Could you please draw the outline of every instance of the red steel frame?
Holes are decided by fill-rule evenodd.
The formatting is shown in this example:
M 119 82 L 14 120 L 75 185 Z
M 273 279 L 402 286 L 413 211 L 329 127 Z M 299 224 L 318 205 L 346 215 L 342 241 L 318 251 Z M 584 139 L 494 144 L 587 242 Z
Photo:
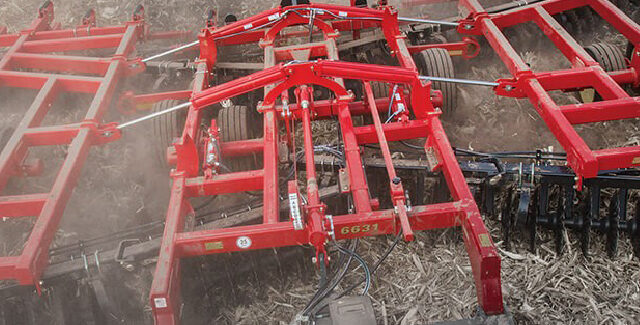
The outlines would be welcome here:
M 489 15 L 477 0 L 460 0 L 461 5 L 467 8 L 470 13 L 467 19 L 461 21 L 458 30 L 462 34 L 484 35 L 514 77 L 510 80 L 502 80 L 500 85 L 496 90 L 499 95 L 518 97 L 527 97 L 567 152 L 567 161 L 577 175 L 577 189 L 580 191 L 583 178 L 595 177 L 599 171 L 640 166 L 640 146 L 592 150 L 574 129 L 572 125 L 640 117 L 640 97 L 629 96 L 619 84 L 631 84 L 635 87 L 640 86 L 640 77 L 638 73 L 640 66 L 640 27 L 608 0 L 550 0 L 496 14 Z M 635 47 L 628 69 L 611 73 L 605 72 L 552 16 L 559 13 L 584 6 L 589 6 L 631 42 Z M 573 67 L 569 70 L 545 72 L 533 72 L 513 48 L 501 30 L 512 26 L 533 21 L 566 57 Z M 556 90 L 572 90 L 593 87 L 602 97 L 603 101 L 585 104 L 558 106 L 546 92 Z
M 133 97 L 133 104 L 192 96 L 183 134 L 173 145 L 173 182 L 162 246 L 150 295 L 155 320 L 159 325 L 179 322 L 180 258 L 225 252 L 298 245 L 313 245 L 320 254 L 329 238 L 344 239 L 402 232 L 406 240 L 413 240 L 414 231 L 460 226 L 473 270 L 479 304 L 489 314 L 503 313 L 499 258 L 439 120 L 440 111 L 434 107 L 441 100 L 429 82 L 420 80 L 411 54 L 433 46 L 407 46 L 399 27 L 397 12 L 388 6 L 375 9 L 316 4 L 273 9 L 223 27 L 209 27 L 200 34 L 200 59 L 193 90 Z M 10 35 L 0 28 L 0 47 L 10 47 L 0 61 L 0 86 L 39 89 L 39 93 L 0 156 L 0 189 L 4 189 L 10 177 L 26 176 L 39 173 L 39 164 L 27 160 L 29 146 L 69 145 L 68 154 L 49 193 L 0 197 L 0 217 L 38 217 L 21 255 L 0 258 L 0 279 L 14 279 L 23 284 L 36 284 L 47 262 L 47 250 L 90 147 L 120 138 L 113 124 L 100 123 L 120 80 L 145 68 L 139 60 L 127 60 L 138 39 L 181 37 L 184 33 L 148 34 L 140 14 L 123 26 L 98 28 L 91 16 L 75 29 L 61 30 L 52 27 L 53 5 L 47 1 L 29 30 Z M 567 152 L 568 162 L 578 175 L 578 186 L 584 177 L 594 177 L 600 170 L 640 166 L 640 147 L 591 150 L 572 128 L 574 124 L 640 117 L 638 98 L 627 95 L 619 84 L 639 85 L 640 50 L 635 49 L 627 70 L 606 73 L 550 15 L 589 5 L 636 46 L 640 45 L 640 28 L 607 0 L 551 0 L 489 16 L 477 0 L 459 0 L 471 13 L 459 23 L 459 33 L 485 36 L 514 77 L 500 80 L 495 90 L 500 96 L 528 97 Z M 223 159 L 262 153 L 263 167 L 257 170 L 202 176 L 200 168 L 202 109 L 223 100 L 264 87 L 265 99 L 258 108 L 264 119 L 263 138 L 220 144 Z M 336 117 L 341 127 L 349 185 L 346 191 L 353 198 L 355 213 L 328 218 L 316 184 L 311 119 Z M 426 158 L 443 173 L 454 201 L 408 208 L 401 180 L 396 178 L 387 141 L 426 138 L 424 146 Z M 303 123 L 308 202 L 303 208 L 304 228 L 296 230 L 291 220 L 281 221 L 279 193 L 279 125 L 293 120 Z M 202 231 L 185 230 L 187 219 L 195 215 L 189 198 L 257 190 L 263 190 L 263 220 L 260 224 Z M 535 73 L 520 58 L 500 30 L 529 21 L 535 22 L 573 64 L 570 70 Z M 366 28 L 381 28 L 399 67 L 339 62 L 336 39 L 341 31 L 352 31 L 355 39 Z M 219 47 L 257 42 L 265 51 L 265 70 L 209 89 L 209 77 L 215 70 Z M 361 160 L 360 145 L 379 143 L 389 177 L 393 209 L 378 210 L 377 201 L 370 197 Z M 94 99 L 83 121 L 65 125 L 41 126 L 42 120 L 60 92 L 94 93 Z M 402 119 L 382 124 L 377 113 L 387 109 L 389 98 L 375 98 L 370 86 L 371 81 L 390 83 L 410 92 L 405 102 L 415 114 L 414 120 Z M 602 102 L 558 107 L 546 91 L 594 88 L 604 98 Z M 311 23 L 321 32 L 324 40 L 297 46 L 275 47 L 276 37 L 305 36 L 304 32 L 282 33 L 285 27 L 308 24 L 311 10 L 316 11 Z M 43 53 L 116 47 L 116 53 L 108 59 L 53 55 Z M 476 54 L 477 43 L 469 37 L 460 43 L 437 45 L 467 57 Z M 362 80 L 366 97 L 358 102 L 344 86 L 344 79 Z M 313 100 L 311 85 L 326 87 L 334 93 L 334 100 Z M 287 107 L 276 103 L 291 88 L 296 88 L 297 104 Z M 373 124 L 357 127 L 352 124 L 352 115 L 372 114 Z M 24 72 L 25 68 L 50 72 Z M 299 62 L 283 64 L 293 58 Z
M 204 29 L 200 36 L 201 54 L 186 124 L 181 138 L 174 142 L 176 167 L 172 172 L 173 183 L 162 244 L 151 289 L 150 300 L 156 324 L 177 324 L 180 317 L 180 258 L 226 252 L 299 245 L 314 245 L 318 254 L 325 251 L 325 244 L 333 234 L 337 240 L 384 234 L 396 234 L 401 229 L 406 240 L 413 240 L 413 231 L 460 226 L 471 263 L 479 302 L 485 312 L 496 315 L 503 312 L 500 272 L 500 258 L 485 227 L 480 214 L 439 120 L 440 111 L 432 105 L 431 83 L 418 79 L 418 71 L 398 27 L 397 12 L 388 6 L 376 9 L 316 4 L 273 9 L 223 27 Z M 263 167 L 257 170 L 219 174 L 205 178 L 199 171 L 201 111 L 208 106 L 259 88 L 265 88 L 264 100 L 258 108 L 264 119 L 263 138 L 221 144 L 223 158 L 262 153 Z M 356 213 L 327 218 L 324 205 L 320 199 L 316 182 L 310 122 L 312 118 L 337 117 L 341 127 L 349 182 L 348 193 L 352 196 Z M 442 170 L 454 201 L 407 208 L 401 181 L 393 181 L 396 176 L 387 142 L 426 137 L 425 153 L 434 163 L 433 170 Z M 291 220 L 281 221 L 280 213 L 278 165 L 279 123 L 289 123 L 289 119 L 299 120 L 303 126 L 308 204 L 303 207 L 304 229 L 296 230 Z M 184 228 L 195 214 L 189 198 L 257 190 L 263 190 L 263 220 L 260 224 L 219 229 L 196 231 Z M 336 38 L 341 30 L 357 30 L 369 27 L 381 28 L 392 52 L 398 59 L 400 67 L 382 66 L 338 61 Z M 220 46 L 254 42 L 258 41 L 265 53 L 265 70 L 207 89 L 208 77 L 215 69 L 217 51 Z M 379 210 L 375 200 L 370 197 L 361 161 L 360 146 L 369 143 L 380 143 L 387 167 L 394 209 Z M 370 80 L 395 84 L 411 91 L 408 101 L 417 118 L 382 124 L 376 112 L 386 110 L 390 99 L 374 97 L 369 84 Z M 318 10 L 312 22 L 323 34 L 323 40 L 298 46 L 276 47 L 273 40 L 285 27 L 308 24 L 310 9 Z M 357 103 L 342 82 L 345 78 L 363 80 L 366 92 L 365 100 Z M 291 115 L 275 101 L 288 89 L 297 87 L 297 104 L 290 107 Z M 312 84 L 330 89 L 334 94 L 334 100 L 314 101 L 309 89 Z M 357 127 L 352 124 L 352 114 L 372 114 L 375 124 Z M 279 63 L 293 58 L 302 61 L 294 63 Z M 266 29 L 251 30 L 266 23 Z M 302 15 L 295 14 L 290 10 L 298 10 Z
M 0 87 L 14 87 L 39 89 L 38 94 L 0 155 L 0 193 L 4 190 L 10 178 L 36 175 L 42 171 L 42 163 L 28 160 L 29 148 L 40 146 L 68 145 L 67 154 L 50 191 L 45 193 L 22 195 L 0 196 L 0 216 L 12 218 L 36 218 L 35 223 L 20 255 L 0 257 L 0 280 L 15 280 L 24 285 L 35 285 L 39 288 L 39 278 L 48 263 L 48 250 L 83 165 L 91 147 L 119 139 L 114 124 L 102 124 L 102 118 L 109 107 L 118 83 L 125 77 L 142 71 L 143 66 L 137 60 L 131 61 L 126 58 L 134 51 L 137 42 L 143 39 L 174 38 L 188 36 L 183 32 L 151 34 L 146 32 L 142 7 L 134 15 L 133 20 L 122 26 L 110 27 L 95 27 L 95 12 L 85 17 L 81 26 L 68 30 L 51 29 L 54 17 L 53 2 L 47 1 L 40 9 L 30 28 L 17 34 L 0 34 L 0 47 L 10 47 L 0 60 Z M 66 92 L 95 94 L 83 121 L 64 125 L 42 126 L 42 121 L 59 95 Z M 45 54 L 49 52 L 62 52 L 89 49 L 116 49 L 111 57 L 103 58 Z M 25 72 L 25 69 L 35 69 L 40 72 Z

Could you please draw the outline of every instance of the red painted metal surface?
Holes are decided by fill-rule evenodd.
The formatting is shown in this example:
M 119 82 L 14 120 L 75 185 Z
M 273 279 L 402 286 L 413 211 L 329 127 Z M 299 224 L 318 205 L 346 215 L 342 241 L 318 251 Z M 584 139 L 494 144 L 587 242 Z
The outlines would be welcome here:
M 172 171 L 173 185 L 162 245 L 151 290 L 150 300 L 156 324 L 175 324 L 179 322 L 180 298 L 180 259 L 192 256 L 297 245 L 312 245 L 318 254 L 324 252 L 326 242 L 334 236 L 336 240 L 403 232 L 405 240 L 412 240 L 414 231 L 461 226 L 473 271 L 479 303 L 488 314 L 503 313 L 500 273 L 500 258 L 486 229 L 439 120 L 440 111 L 433 106 L 431 84 L 420 80 L 411 54 L 421 48 L 409 49 L 398 27 L 397 12 L 388 6 L 376 9 L 316 4 L 273 9 L 226 26 L 207 28 L 200 36 L 201 54 L 186 124 L 181 138 L 175 144 L 177 167 Z M 202 150 L 195 146 L 201 141 L 200 119 L 203 111 L 213 104 L 261 88 L 265 88 L 265 97 L 257 109 L 262 115 L 264 127 L 262 138 L 233 143 L 221 143 L 222 158 L 262 153 L 263 165 L 252 171 L 202 174 L 197 170 Z M 314 148 L 310 121 L 317 118 L 336 118 L 340 125 L 349 185 L 344 192 L 352 197 L 355 211 L 347 215 L 328 216 L 327 208 L 320 198 L 315 173 Z M 433 170 L 442 170 L 453 198 L 452 202 L 420 206 L 408 207 L 401 179 L 396 177 L 387 141 L 425 138 L 425 155 L 434 159 Z M 195 215 L 189 199 L 194 197 L 263 190 L 263 220 L 259 224 L 201 231 L 185 230 L 185 221 Z M 302 124 L 306 177 L 305 191 L 296 187 L 296 182 L 289 182 L 288 195 L 304 192 L 308 203 L 300 207 L 304 226 L 298 230 L 292 219 L 280 212 L 279 183 L 279 142 L 292 144 L 291 136 L 280 140 L 281 124 L 287 131 L 292 120 Z M 338 61 L 335 27 L 354 23 L 381 28 L 400 66 L 384 66 Z M 225 45 L 256 43 L 265 50 L 265 70 L 209 88 L 207 79 L 216 63 L 216 55 Z M 394 209 L 379 210 L 377 200 L 371 197 L 362 165 L 361 146 L 367 143 L 378 143 L 382 148 L 388 172 Z M 415 120 L 398 119 L 383 124 L 376 113 L 387 110 L 390 98 L 375 98 L 368 83 L 373 81 L 397 84 L 408 91 L 408 96 L 400 101 L 414 112 Z M 322 42 L 277 48 L 274 41 L 286 34 L 277 34 L 286 27 L 312 23 L 322 32 Z M 366 98 L 358 102 L 344 86 L 344 79 L 362 80 Z M 322 86 L 334 93 L 333 100 L 314 100 L 311 90 L 313 86 Z M 356 127 L 351 120 L 353 115 L 374 115 L 374 124 Z M 295 89 L 296 103 L 285 106 L 276 101 L 291 88 Z M 458 44 L 444 44 L 440 47 L 458 51 L 467 47 L 471 40 Z M 311 23 L 307 17 L 311 10 L 319 10 Z M 294 57 L 301 61 L 283 63 Z
M 631 96 L 622 88 L 621 84 L 639 85 L 638 72 L 640 65 L 640 27 L 608 0 L 550 0 L 500 13 L 489 15 L 477 0 L 460 0 L 461 4 L 470 12 L 468 18 L 461 21 L 458 30 L 462 34 L 484 35 L 514 77 L 510 80 L 504 80 L 497 90 L 500 95 L 522 98 L 528 98 L 558 140 L 567 152 L 567 161 L 578 176 L 578 190 L 581 190 L 582 179 L 595 177 L 599 171 L 640 166 L 640 146 L 597 150 L 591 149 L 574 129 L 573 125 L 587 123 L 640 117 L 640 98 Z M 626 71 L 607 73 L 573 38 L 552 16 L 559 13 L 584 6 L 589 6 L 616 29 L 634 45 L 635 49 Z M 532 71 L 514 49 L 502 32 L 502 29 L 528 22 L 534 22 L 569 61 L 573 67 L 568 70 L 537 73 Z M 573 90 L 583 88 L 594 88 L 604 100 L 599 102 L 562 106 L 555 103 L 547 92 L 553 90 Z
M 128 60 L 137 42 L 143 39 L 181 37 L 185 33 L 145 34 L 145 22 L 140 16 L 122 26 L 101 28 L 95 27 L 95 15 L 83 18 L 83 25 L 71 30 L 53 30 L 53 2 L 46 2 L 29 28 L 17 34 L 0 34 L 0 47 L 9 47 L 0 61 L 0 87 L 17 87 L 39 89 L 37 95 L 0 155 L 0 193 L 4 191 L 10 177 L 27 177 L 40 173 L 45 166 L 40 162 L 29 164 L 29 149 L 37 146 L 68 145 L 67 154 L 49 191 L 45 193 L 20 195 L 0 195 L 0 216 L 15 218 L 33 218 L 35 223 L 22 250 L 17 256 L 0 257 L 0 280 L 14 280 L 23 285 L 38 285 L 40 276 L 48 264 L 49 245 L 53 240 L 66 205 L 91 147 L 113 141 L 120 137 L 113 124 L 104 124 L 101 119 L 109 107 L 117 86 L 123 78 L 141 70 L 130 65 L 137 62 Z M 93 98 L 82 121 L 64 125 L 40 126 L 58 95 L 70 92 L 92 93 Z M 46 54 L 48 52 L 62 52 L 113 47 L 113 55 L 104 58 Z M 28 72 L 34 68 L 37 72 Z
M 312 245 L 320 255 L 328 241 L 402 232 L 406 240 L 412 240 L 416 231 L 460 226 L 472 268 L 479 304 L 487 314 L 503 313 L 499 258 L 439 120 L 441 96 L 428 81 L 421 80 L 411 54 L 433 47 L 448 49 L 450 55 L 475 56 L 479 47 L 473 38 L 450 44 L 408 46 L 400 29 L 396 10 L 385 5 L 377 9 L 318 4 L 271 9 L 255 16 L 222 27 L 210 26 L 200 34 L 200 53 L 193 90 L 134 96 L 131 92 L 122 96 L 124 111 L 134 111 L 135 107 L 165 99 L 189 99 L 191 103 L 182 135 L 173 145 L 171 153 L 173 183 L 161 249 L 149 298 L 157 325 L 179 323 L 180 297 L 180 259 L 193 256 L 296 245 Z M 47 251 L 89 148 L 119 138 L 113 126 L 100 123 L 120 79 L 141 71 L 139 60 L 127 60 L 138 39 L 159 39 L 184 36 L 182 32 L 147 34 L 140 16 L 122 27 L 95 27 L 95 19 L 90 16 L 76 29 L 52 30 L 53 6 L 42 8 L 31 28 L 18 34 L 7 34 L 0 27 L 0 46 L 10 48 L 0 61 L 0 86 L 39 89 L 37 97 L 0 156 L 0 190 L 5 187 L 9 178 L 38 173 L 42 166 L 25 162 L 29 147 L 64 144 L 70 149 L 50 192 L 25 195 L 0 196 L 0 216 L 13 218 L 37 216 L 36 224 L 20 256 L 0 257 L 0 279 L 14 279 L 23 284 L 35 284 L 47 261 Z M 485 36 L 513 76 L 502 80 L 494 90 L 498 95 L 529 99 L 566 150 L 569 164 L 581 178 L 595 176 L 599 170 L 640 166 L 640 147 L 591 150 L 573 128 L 574 124 L 640 117 L 640 98 L 629 96 L 619 84 L 639 85 L 640 49 L 635 52 L 625 71 L 605 72 L 550 15 L 589 5 L 636 46 L 640 45 L 640 28 L 607 0 L 551 0 L 489 16 L 477 0 L 460 0 L 470 15 L 460 22 L 459 33 Z M 214 103 L 261 88 L 266 95 L 257 109 L 263 116 L 263 138 L 221 143 L 219 155 L 224 159 L 259 154 L 263 165 L 249 171 L 223 173 L 202 163 L 204 130 L 200 130 L 204 111 Z M 311 120 L 333 118 L 339 122 L 349 183 L 343 193 L 351 196 L 355 210 L 345 215 L 330 216 L 320 197 L 316 178 Z M 424 138 L 424 155 L 434 171 L 442 171 L 452 198 L 451 202 L 408 207 L 402 182 L 394 171 L 388 141 Z M 200 231 L 185 230 L 186 221 L 195 215 L 189 198 L 263 190 L 262 223 L 252 225 Z M 501 29 L 530 21 L 537 24 L 573 65 L 566 71 L 532 72 L 508 42 Z M 304 226 L 299 227 L 280 211 L 280 155 L 285 142 L 296 153 L 291 133 L 281 140 L 281 130 L 290 131 L 295 120 L 302 125 L 306 178 L 305 190 L 297 189 L 297 182 L 289 182 L 288 194 L 305 193 L 308 201 L 300 209 Z M 398 66 L 384 66 L 339 61 L 336 41 L 340 31 L 352 31 L 355 38 L 363 28 L 381 29 Z M 209 88 L 219 49 L 230 45 L 252 43 L 264 49 L 264 70 Z M 392 208 L 380 210 L 377 199 L 371 197 L 362 163 L 361 145 L 379 143 L 389 178 Z M 60 126 L 39 126 L 50 106 L 61 91 L 95 94 L 84 121 Z M 406 115 L 383 124 L 377 112 L 386 112 L 391 98 L 375 98 L 370 82 L 383 82 L 406 90 L 393 107 L 401 104 L 413 111 L 413 120 Z M 594 87 L 603 98 L 601 102 L 577 105 L 557 106 L 546 92 L 553 90 L 571 90 Z M 287 27 L 310 24 L 316 27 L 314 43 L 278 48 L 277 39 L 285 37 L 309 37 L 307 32 L 285 32 Z M 51 51 L 116 48 L 112 58 L 96 58 L 45 54 Z M 360 102 L 345 88 L 344 79 L 361 80 L 365 92 Z M 332 100 L 314 100 L 313 86 L 328 88 L 333 94 Z M 373 115 L 373 124 L 355 127 L 351 118 L 356 115 Z M 288 89 L 295 89 L 296 104 L 284 105 Z M 24 69 L 44 70 L 48 72 L 28 72 Z

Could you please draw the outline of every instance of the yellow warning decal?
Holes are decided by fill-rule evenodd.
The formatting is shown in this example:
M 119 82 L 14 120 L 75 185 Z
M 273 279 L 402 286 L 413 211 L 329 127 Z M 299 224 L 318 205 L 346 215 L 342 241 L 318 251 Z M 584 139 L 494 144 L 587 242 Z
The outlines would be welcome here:
M 488 234 L 486 233 L 482 233 L 484 234 L 479 234 L 479 239 L 481 248 L 482 247 L 489 247 L 491 246 L 491 242 Z
M 208 242 L 204 244 L 206 250 L 218 250 L 223 249 L 223 242 L 219 241 L 217 242 Z
M 632 162 L 632 165 L 640 165 L 640 157 L 635 157 Z

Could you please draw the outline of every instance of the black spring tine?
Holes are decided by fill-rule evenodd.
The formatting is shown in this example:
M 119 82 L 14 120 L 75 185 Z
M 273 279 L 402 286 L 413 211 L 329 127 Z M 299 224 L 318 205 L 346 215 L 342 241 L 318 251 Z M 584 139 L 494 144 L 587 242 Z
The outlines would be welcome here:
M 632 220 L 632 225 L 629 230 L 632 241 L 632 245 L 634 250 L 634 254 L 636 257 L 640 256 L 640 195 L 638 195 L 636 199 L 636 203 L 635 205 L 636 209 L 634 217 Z
M 505 202 L 502 210 L 502 221 L 503 237 L 503 241 L 505 245 L 506 250 L 511 250 L 511 230 L 512 208 L 512 202 L 514 199 L 514 195 L 512 190 L 509 195 L 505 198 Z
M 557 207 L 555 212 L 553 215 L 552 227 L 553 227 L 556 251 L 558 255 L 562 255 L 564 248 L 564 243 L 563 222 L 565 211 L 564 198 L 563 193 L 564 195 L 567 191 L 566 187 L 560 187 L 558 191 L 557 203 Z
M 277 269 L 278 274 L 280 278 L 284 278 L 284 274 L 280 257 L 279 251 L 275 248 L 273 248 L 272 251 L 275 261 Z
M 251 271 L 255 280 L 259 287 L 262 287 L 262 283 L 258 273 L 261 269 L 261 268 L 258 262 L 257 264 L 256 257 L 256 253 L 260 254 L 260 252 L 252 251 L 254 252 L 248 252 L 251 266 Z M 263 274 L 265 273 L 261 272 L 259 273 Z
M 627 188 L 620 188 L 617 193 L 617 195 L 611 198 L 611 202 L 609 214 L 609 228 L 607 234 L 607 249 L 610 257 L 614 257 L 617 255 L 619 235 L 619 230 L 620 220 L 626 220 L 627 200 Z
M 519 192 L 519 198 L 516 218 L 515 222 L 517 226 L 522 227 L 526 226 L 528 216 L 530 207 L 531 199 L 531 187 L 527 187 L 521 188 Z
M 238 297 L 236 289 L 235 277 L 231 274 L 228 261 L 229 263 L 230 254 L 222 256 L 221 255 L 223 261 L 223 265 L 225 272 L 225 274 L 231 290 L 228 291 L 231 293 L 231 299 L 234 304 L 238 302 Z
M 599 220 L 600 200 L 600 186 L 596 185 L 593 185 L 590 190 L 589 205 L 588 203 L 589 211 L 585 218 L 585 223 L 583 227 L 582 240 L 582 249 L 585 256 L 590 256 L 589 248 L 591 239 L 590 232 L 593 220 Z
M 530 227 L 530 249 L 534 254 L 536 250 L 537 234 L 537 224 L 539 220 L 546 218 L 547 214 L 548 205 L 549 185 L 544 182 L 540 187 L 538 192 L 537 199 L 537 209 L 535 217 L 531 218 L 532 220 Z
M 424 205 L 425 185 L 424 171 L 423 170 L 419 170 L 415 172 L 416 180 L 416 194 L 414 195 L 414 199 L 415 205 Z
M 495 198 L 494 193 L 494 188 L 487 179 L 483 183 L 483 200 L 482 200 L 486 214 L 490 216 L 494 216 L 495 212 L 494 202 Z
M 602 220 L 602 229 L 604 230 L 606 237 L 606 250 L 609 257 L 614 257 L 614 241 L 617 242 L 617 238 L 614 238 L 616 234 L 613 230 L 615 227 L 614 223 L 617 223 L 618 219 L 617 215 L 619 211 L 619 202 L 617 197 L 620 193 L 615 193 L 610 199 L 610 203 L 607 211 L 608 215 Z

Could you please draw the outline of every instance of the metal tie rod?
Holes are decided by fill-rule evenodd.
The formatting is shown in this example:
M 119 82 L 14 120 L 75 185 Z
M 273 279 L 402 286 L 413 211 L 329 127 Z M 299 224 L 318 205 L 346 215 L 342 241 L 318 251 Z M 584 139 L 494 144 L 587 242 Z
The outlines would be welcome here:
M 459 23 L 453 22 L 435 20 L 421 19 L 417 18 L 399 17 L 398 16 L 398 21 L 409 22 L 421 23 L 432 24 L 442 25 L 451 26 L 459 26 Z
M 141 61 L 144 63 L 164 56 L 184 50 L 197 45 L 199 44 L 199 40 L 187 44 L 158 54 L 152 56 L 144 59 Z
M 451 78 L 447 78 L 427 76 L 419 76 L 418 78 L 422 80 L 426 80 L 444 82 L 463 84 L 474 85 L 482 86 L 495 87 L 499 86 L 499 83 L 495 82 L 482 81 L 476 80 L 461 79 Z
M 167 109 L 157 112 L 138 118 L 118 125 L 115 129 L 121 129 L 150 119 L 175 111 L 191 106 L 191 102 L 187 102 L 185 103 L 171 107 Z

